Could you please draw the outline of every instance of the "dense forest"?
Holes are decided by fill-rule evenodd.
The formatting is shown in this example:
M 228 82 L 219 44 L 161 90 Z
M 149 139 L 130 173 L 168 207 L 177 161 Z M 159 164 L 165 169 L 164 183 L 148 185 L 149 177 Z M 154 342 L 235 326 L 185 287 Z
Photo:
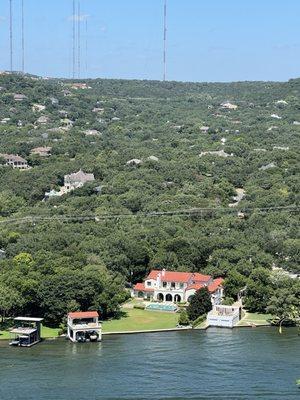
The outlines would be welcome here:
M 98 308 L 104 318 L 114 315 L 127 296 L 130 285 L 144 278 L 151 268 L 186 271 L 198 271 L 224 277 L 227 300 L 235 298 L 239 290 L 247 286 L 245 304 L 251 311 L 289 312 L 299 306 L 300 290 L 299 279 L 292 279 L 281 271 L 299 274 L 299 189 L 300 78 L 288 82 L 192 83 L 109 80 L 96 80 L 73 81 L 41 78 L 16 74 L 1 74 L 0 79 L 0 153 L 21 155 L 31 167 L 23 171 L 6 166 L 4 159 L 0 157 L 0 246 L 5 257 L 0 261 L 0 310 L 2 315 L 12 315 L 19 312 L 29 315 L 43 315 L 50 324 L 58 324 L 68 310 Z M 62 196 L 45 199 L 45 192 L 62 187 L 65 175 L 81 170 L 94 174 L 96 180 Z M 45 157 L 30 153 L 34 147 L 51 147 L 51 156 Z

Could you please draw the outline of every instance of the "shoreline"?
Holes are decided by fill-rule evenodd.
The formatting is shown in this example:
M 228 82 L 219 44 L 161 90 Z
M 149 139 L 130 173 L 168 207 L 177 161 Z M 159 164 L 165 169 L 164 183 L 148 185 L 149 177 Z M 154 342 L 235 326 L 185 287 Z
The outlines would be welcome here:
M 210 326 L 196 327 L 195 328 L 189 327 L 176 328 L 160 329 L 141 330 L 131 331 L 122 331 L 102 332 L 102 336 L 123 335 L 145 334 L 148 333 L 166 333 L 170 332 L 191 331 L 205 331 L 211 328 L 226 329 L 226 330 L 242 328 L 256 328 L 265 327 L 276 328 L 276 325 L 266 324 L 261 324 L 257 325 L 237 325 L 231 328 Z M 42 341 L 52 341 L 60 339 L 66 339 L 66 335 L 62 335 L 60 336 L 42 338 Z M 11 340 L 7 338 L 0 338 L 1 343 L 2 342 Z M 285 328 L 290 328 L 289 326 Z

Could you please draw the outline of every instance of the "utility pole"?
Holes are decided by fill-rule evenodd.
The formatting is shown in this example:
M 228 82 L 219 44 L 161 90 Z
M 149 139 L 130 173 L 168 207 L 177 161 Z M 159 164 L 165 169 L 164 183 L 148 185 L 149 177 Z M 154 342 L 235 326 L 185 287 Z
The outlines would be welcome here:
M 12 73 L 13 69 L 13 23 L 12 6 L 12 0 L 10 0 L 9 10 L 10 14 L 10 70 Z
M 163 77 L 163 81 L 166 81 L 167 67 L 167 63 L 166 56 L 167 48 L 166 44 L 167 40 L 167 0 L 165 0 L 164 5 L 164 45 L 163 58 L 164 70 Z

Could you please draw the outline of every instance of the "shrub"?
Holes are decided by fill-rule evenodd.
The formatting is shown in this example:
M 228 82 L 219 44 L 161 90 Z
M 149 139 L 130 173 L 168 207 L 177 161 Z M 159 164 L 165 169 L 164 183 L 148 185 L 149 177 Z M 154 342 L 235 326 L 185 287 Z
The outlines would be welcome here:
M 200 316 L 194 321 L 193 320 L 192 327 L 194 328 L 201 324 L 201 323 L 205 321 L 207 314 L 204 314 Z
M 136 309 L 144 310 L 145 309 L 145 305 L 141 304 L 136 304 L 136 306 L 135 304 L 133 308 Z
M 190 322 L 188 316 L 188 315 L 185 309 L 182 309 L 180 312 L 179 318 L 178 322 L 180 326 L 181 325 L 185 326 L 190 324 Z

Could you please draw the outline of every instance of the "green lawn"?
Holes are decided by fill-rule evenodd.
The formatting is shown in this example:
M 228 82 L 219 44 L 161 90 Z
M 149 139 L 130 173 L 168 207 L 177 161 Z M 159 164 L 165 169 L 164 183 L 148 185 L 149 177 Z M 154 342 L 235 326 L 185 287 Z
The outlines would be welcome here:
M 178 314 L 174 313 L 141 310 L 139 309 L 128 309 L 124 310 L 127 315 L 118 320 L 103 321 L 103 332 L 109 332 L 132 331 L 145 330 L 166 329 L 175 328 L 178 321 Z
M 0 329 L 0 340 L 9 339 L 10 337 L 9 332 L 5 331 L 1 331 Z
M 57 328 L 51 328 L 42 326 L 42 330 L 41 334 L 42 338 L 48 338 L 57 337 L 58 335 L 59 329 Z M 0 340 L 9 339 L 10 339 L 10 335 L 8 331 L 0 331 Z
M 248 326 L 252 324 L 259 325 L 265 325 L 270 324 L 269 320 L 272 319 L 272 315 L 270 314 L 266 314 L 252 313 L 246 312 L 245 317 L 237 324 L 240 326 Z
M 50 338 L 57 337 L 60 329 L 58 328 L 51 328 L 44 326 L 42 326 L 42 330 L 41 334 L 42 338 Z

